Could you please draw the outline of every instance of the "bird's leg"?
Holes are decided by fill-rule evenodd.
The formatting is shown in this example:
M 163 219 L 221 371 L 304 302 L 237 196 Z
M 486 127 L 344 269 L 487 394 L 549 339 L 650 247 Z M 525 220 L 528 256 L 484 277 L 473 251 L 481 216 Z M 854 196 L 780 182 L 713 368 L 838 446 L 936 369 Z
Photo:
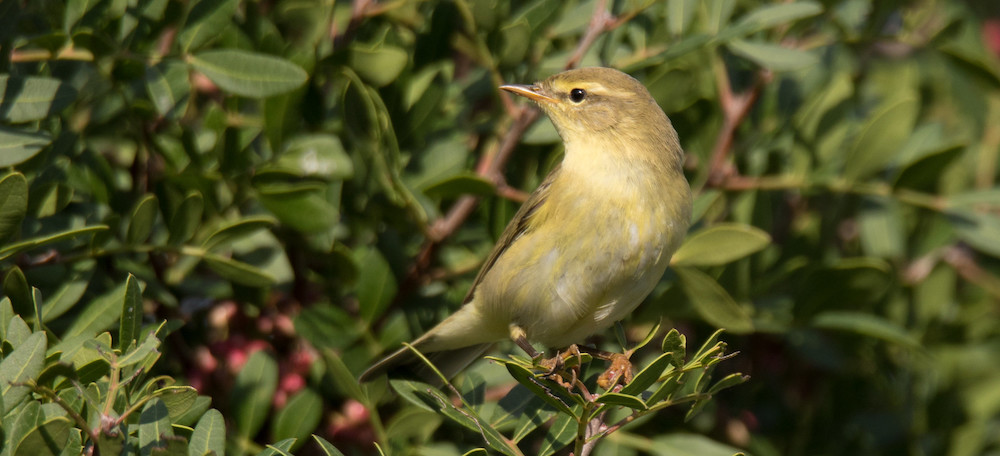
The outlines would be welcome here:
M 523 328 L 512 322 L 509 327 L 510 337 L 530 358 L 535 359 L 539 358 L 541 354 L 537 352 L 527 339 L 526 333 Z

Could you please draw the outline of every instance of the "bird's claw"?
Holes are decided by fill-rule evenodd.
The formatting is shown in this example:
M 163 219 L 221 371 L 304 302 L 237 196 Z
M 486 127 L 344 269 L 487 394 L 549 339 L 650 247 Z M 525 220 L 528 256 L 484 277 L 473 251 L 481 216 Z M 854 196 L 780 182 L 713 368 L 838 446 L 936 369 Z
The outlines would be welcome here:
M 606 390 L 610 390 L 619 386 L 623 386 L 631 382 L 633 378 L 633 368 L 628 356 L 616 353 L 610 355 L 608 358 L 610 365 L 606 371 L 599 376 L 597 382 L 598 386 Z

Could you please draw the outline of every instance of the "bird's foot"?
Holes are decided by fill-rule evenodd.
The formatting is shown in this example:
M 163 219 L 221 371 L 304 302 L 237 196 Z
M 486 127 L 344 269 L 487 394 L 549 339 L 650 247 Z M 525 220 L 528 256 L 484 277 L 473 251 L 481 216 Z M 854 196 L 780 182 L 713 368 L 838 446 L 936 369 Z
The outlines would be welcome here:
M 571 390 L 579 377 L 579 368 L 583 361 L 583 354 L 577 345 L 573 344 L 561 353 L 558 353 L 553 357 L 540 360 L 538 365 L 547 371 L 543 375 L 551 380 L 555 381 L 564 387 Z M 569 374 L 568 382 L 563 376 Z
M 623 386 L 631 382 L 634 375 L 633 368 L 628 356 L 624 354 L 610 353 L 606 359 L 611 363 L 606 371 L 599 376 L 597 382 L 598 386 L 606 390 L 611 390 L 616 387 Z

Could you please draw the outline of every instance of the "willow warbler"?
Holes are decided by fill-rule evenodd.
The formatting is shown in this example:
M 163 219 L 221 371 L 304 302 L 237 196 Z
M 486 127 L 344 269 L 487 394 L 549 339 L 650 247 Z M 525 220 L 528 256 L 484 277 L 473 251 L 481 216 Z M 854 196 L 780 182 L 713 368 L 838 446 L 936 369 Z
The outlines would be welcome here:
M 450 378 L 499 341 L 510 338 L 530 354 L 535 354 L 529 342 L 557 348 L 568 346 L 604 329 L 631 313 L 657 284 L 690 225 L 691 193 L 682 170 L 683 152 L 670 121 L 642 84 L 625 73 L 610 68 L 586 68 L 562 72 L 534 85 L 504 85 L 499 88 L 532 100 L 548 115 L 565 144 L 562 163 L 550 173 L 517 212 L 479 272 L 461 308 L 412 343 Z M 426 379 L 433 378 L 412 351 L 403 347 L 371 367 L 360 378 L 365 382 L 383 371 L 408 370 Z

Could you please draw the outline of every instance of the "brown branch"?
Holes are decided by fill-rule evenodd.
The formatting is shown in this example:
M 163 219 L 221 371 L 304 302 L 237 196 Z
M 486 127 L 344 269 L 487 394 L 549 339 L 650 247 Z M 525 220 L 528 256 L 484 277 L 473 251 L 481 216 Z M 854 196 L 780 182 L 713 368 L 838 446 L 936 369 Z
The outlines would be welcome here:
M 606 6 L 606 0 L 599 0 L 596 5 L 587 29 L 570 58 L 566 62 L 564 69 L 568 69 L 575 68 L 580 62 L 585 54 L 593 44 L 597 37 L 609 30 L 611 26 L 615 23 L 615 17 L 608 12 Z
M 716 74 L 716 83 L 719 94 L 719 101 L 723 114 L 723 123 L 718 133 L 709 164 L 708 185 L 714 187 L 719 186 L 735 174 L 734 168 L 728 160 L 736 130 L 745 118 L 758 97 L 763 86 L 773 78 L 773 74 L 769 71 L 759 72 L 753 85 L 747 91 L 737 94 L 733 92 L 725 65 L 720 62 Z

